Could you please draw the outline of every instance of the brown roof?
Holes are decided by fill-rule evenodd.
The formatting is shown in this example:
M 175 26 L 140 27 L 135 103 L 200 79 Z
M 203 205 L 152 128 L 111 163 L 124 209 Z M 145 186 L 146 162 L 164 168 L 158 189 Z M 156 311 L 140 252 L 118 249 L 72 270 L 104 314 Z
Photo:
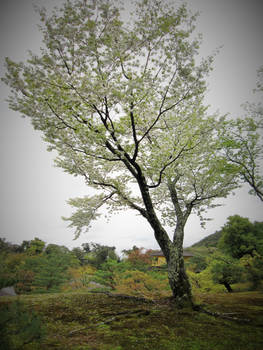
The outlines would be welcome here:
M 159 251 L 155 251 L 151 252 L 151 254 L 149 255 L 154 256 L 164 256 L 163 252 L 160 250 Z M 183 254 L 184 257 L 192 257 L 193 255 L 193 254 L 187 251 L 184 251 Z

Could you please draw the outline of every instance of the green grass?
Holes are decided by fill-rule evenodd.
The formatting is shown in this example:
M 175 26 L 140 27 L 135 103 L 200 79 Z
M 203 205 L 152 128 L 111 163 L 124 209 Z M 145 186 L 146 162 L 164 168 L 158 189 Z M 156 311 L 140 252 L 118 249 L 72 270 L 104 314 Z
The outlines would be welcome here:
M 0 310 L 7 304 L 18 298 L 29 312 L 33 309 L 40 317 L 45 330 L 45 335 L 40 343 L 28 344 L 22 349 L 28 350 L 33 349 L 106 350 L 201 350 L 263 350 L 262 332 L 263 328 L 263 294 L 259 292 L 208 294 L 197 295 L 195 300 L 212 312 L 227 313 L 238 319 L 249 319 L 248 322 L 231 321 L 219 317 L 215 317 L 188 309 L 176 310 L 168 299 L 162 299 L 154 303 L 114 297 L 103 294 L 77 293 L 22 296 L 17 297 L 0 297 Z

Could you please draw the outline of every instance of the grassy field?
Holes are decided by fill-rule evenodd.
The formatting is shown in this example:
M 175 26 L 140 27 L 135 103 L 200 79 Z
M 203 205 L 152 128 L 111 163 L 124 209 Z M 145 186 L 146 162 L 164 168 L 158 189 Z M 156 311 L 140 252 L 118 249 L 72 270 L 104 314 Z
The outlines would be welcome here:
M 196 301 L 212 312 L 223 314 L 233 320 L 213 316 L 188 309 L 176 310 L 168 298 L 155 301 L 148 301 L 129 299 L 98 293 L 86 293 L 51 294 L 10 297 L 0 297 L 0 310 L 2 318 L 2 324 L 9 324 L 9 328 L 5 328 L 2 333 L 2 337 L 6 337 L 6 342 L 2 342 L 1 349 L 29 349 L 98 350 L 197 350 L 263 350 L 263 294 L 258 292 L 210 294 L 196 296 Z M 31 318 L 32 324 L 39 322 L 34 328 L 43 329 L 40 338 L 22 342 L 20 333 L 23 331 L 17 322 L 19 329 L 15 329 L 16 322 L 6 318 L 5 307 L 18 299 L 22 309 L 22 314 L 31 315 L 32 310 L 39 316 Z

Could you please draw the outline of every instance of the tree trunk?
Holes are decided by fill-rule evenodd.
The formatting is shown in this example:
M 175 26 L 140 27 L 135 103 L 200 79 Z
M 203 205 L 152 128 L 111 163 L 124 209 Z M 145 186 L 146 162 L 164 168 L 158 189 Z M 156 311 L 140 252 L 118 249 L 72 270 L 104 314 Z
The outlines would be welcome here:
M 191 286 L 187 275 L 185 271 L 183 253 L 183 247 L 184 225 L 178 223 L 175 231 L 173 243 L 169 238 L 167 234 L 160 230 L 155 230 L 155 237 L 166 259 L 168 267 L 168 277 L 169 283 L 174 299 L 176 307 L 181 308 L 189 306 L 194 307 L 192 299 Z
M 155 212 L 146 181 L 140 173 L 137 178 L 137 179 L 145 206 L 147 215 L 142 212 L 141 213 L 147 219 L 154 231 L 155 237 L 166 259 L 168 266 L 168 278 L 176 306 L 180 308 L 187 306 L 193 307 L 191 288 L 184 266 L 183 251 L 184 227 L 187 219 L 191 212 L 191 208 L 184 214 L 181 210 L 174 185 L 171 181 L 168 186 L 175 209 L 175 214 L 177 218 L 177 223 L 173 241 L 171 241 L 166 231 L 160 222 Z M 137 169 L 139 173 L 141 169 Z
M 225 282 L 223 283 L 225 287 L 229 293 L 232 293 L 233 291 L 229 283 L 227 282 Z
M 188 306 L 193 306 L 191 288 L 189 280 L 184 268 L 183 249 L 179 247 L 173 246 L 170 249 L 169 259 L 167 259 L 168 267 L 168 278 L 171 289 L 175 300 L 176 306 L 180 308 Z
M 193 307 L 191 288 L 191 286 L 185 271 L 184 264 L 183 251 L 184 229 L 185 225 L 190 214 L 192 209 L 192 204 L 190 203 L 186 206 L 186 210 L 184 212 L 180 205 L 175 185 L 179 177 L 175 177 L 174 180 L 169 179 L 167 184 L 175 210 L 175 215 L 177 220 L 176 227 L 174 233 L 173 241 L 168 245 L 169 251 L 167 255 L 165 254 L 168 266 L 168 277 L 170 286 L 177 306 L 180 307 L 189 306 Z

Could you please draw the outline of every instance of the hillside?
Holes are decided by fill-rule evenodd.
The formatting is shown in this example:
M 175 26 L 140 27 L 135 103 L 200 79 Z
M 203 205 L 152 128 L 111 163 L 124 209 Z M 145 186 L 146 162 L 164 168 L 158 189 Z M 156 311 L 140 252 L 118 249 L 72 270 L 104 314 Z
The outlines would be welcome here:
M 191 246 L 192 247 L 196 248 L 199 247 L 216 247 L 220 238 L 221 238 L 221 231 L 216 231 L 215 233 L 208 236 L 196 243 Z

